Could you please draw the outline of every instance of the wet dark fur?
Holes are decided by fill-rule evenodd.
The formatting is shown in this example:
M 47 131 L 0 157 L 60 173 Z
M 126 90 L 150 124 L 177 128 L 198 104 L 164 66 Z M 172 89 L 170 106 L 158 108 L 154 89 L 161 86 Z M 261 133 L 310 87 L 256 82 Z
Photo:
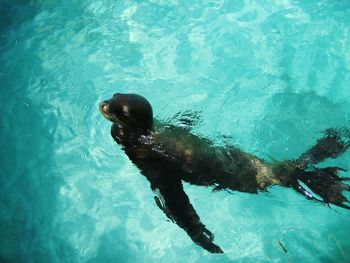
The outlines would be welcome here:
M 99 107 L 102 114 L 109 120 L 113 122 L 111 133 L 116 142 L 122 147 L 129 158 L 140 170 L 143 175 L 148 179 L 155 194 L 155 200 L 157 204 L 169 218 L 186 231 L 193 241 L 212 253 L 222 253 L 221 248 L 213 243 L 213 235 L 200 220 L 182 187 L 182 181 L 204 186 L 212 186 L 215 190 L 228 189 L 251 193 L 256 193 L 273 185 L 279 185 L 292 188 L 309 199 L 325 203 L 331 203 L 341 207 L 349 209 L 350 207 L 343 203 L 348 201 L 342 194 L 343 189 L 349 191 L 349 187 L 341 182 L 348 179 L 339 177 L 338 172 L 341 168 L 331 167 L 321 169 L 313 166 L 327 158 L 335 158 L 344 152 L 349 148 L 350 134 L 346 129 L 340 130 L 330 129 L 326 131 L 325 137 L 318 140 L 317 144 L 296 160 L 287 161 L 278 163 L 268 163 L 254 156 L 244 152 L 232 146 L 215 147 L 211 141 L 191 134 L 187 128 L 163 124 L 154 124 L 152 108 L 148 101 L 139 95 L 131 94 L 115 94 L 112 99 L 102 102 Z M 299 183 L 302 182 L 321 198 L 315 196 Z

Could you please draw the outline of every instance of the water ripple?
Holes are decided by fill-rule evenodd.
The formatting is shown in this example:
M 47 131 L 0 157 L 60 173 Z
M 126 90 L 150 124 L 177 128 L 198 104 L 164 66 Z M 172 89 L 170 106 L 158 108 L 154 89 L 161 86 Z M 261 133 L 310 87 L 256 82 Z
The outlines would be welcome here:
M 0 3 L 0 48 L 0 104 L 3 110 L 0 125 L 1 189 L 0 203 L 1 259 L 22 261 L 39 259 L 46 262 L 103 262 L 107 260 L 126 262 L 186 262 L 283 262 L 287 261 L 338 262 L 350 260 L 345 248 L 350 246 L 346 230 L 349 226 L 346 212 L 338 212 L 303 199 L 291 190 L 278 188 L 256 195 L 237 193 L 211 193 L 209 189 L 184 185 L 204 223 L 216 234 L 216 239 L 226 252 L 224 256 L 213 256 L 194 245 L 184 232 L 168 221 L 155 205 L 147 182 L 110 137 L 110 127 L 97 110 L 97 104 L 117 91 L 141 93 L 151 101 L 157 118 L 171 119 L 176 113 L 191 110 L 201 112 L 202 120 L 194 132 L 221 141 L 223 135 L 245 150 L 267 159 L 295 158 L 308 148 L 327 127 L 350 126 L 350 94 L 348 86 L 350 82 L 350 33 L 349 29 L 350 5 L 345 1 L 240 0 L 190 1 L 138 0 L 118 1 L 31 1 L 26 6 L 19 0 Z M 348 152 L 335 163 L 349 169 Z M 286 255 L 278 241 L 289 251 Z

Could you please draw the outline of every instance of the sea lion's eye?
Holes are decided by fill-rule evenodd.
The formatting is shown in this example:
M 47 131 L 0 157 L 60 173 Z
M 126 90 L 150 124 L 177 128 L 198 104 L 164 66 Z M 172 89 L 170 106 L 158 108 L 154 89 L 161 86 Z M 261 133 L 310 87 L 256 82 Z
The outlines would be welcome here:
M 130 116 L 130 114 L 129 107 L 126 105 L 125 104 L 122 108 L 123 114 L 128 117 Z

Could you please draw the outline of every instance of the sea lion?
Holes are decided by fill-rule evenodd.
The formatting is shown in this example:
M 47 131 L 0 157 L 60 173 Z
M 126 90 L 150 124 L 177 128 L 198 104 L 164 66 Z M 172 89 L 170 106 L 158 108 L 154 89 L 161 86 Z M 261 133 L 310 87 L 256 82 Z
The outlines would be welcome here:
M 166 216 L 186 231 L 192 240 L 197 244 L 212 253 L 223 253 L 222 249 L 213 242 L 214 236 L 201 221 L 183 189 L 182 181 L 201 186 L 211 186 L 215 190 L 222 190 L 227 189 L 255 194 L 261 191 L 266 191 L 269 186 L 278 185 L 292 188 L 309 199 L 320 202 L 333 204 L 349 210 L 350 206 L 343 204 L 348 201 L 342 194 L 343 190 L 349 191 L 350 187 L 342 182 L 350 178 L 338 177 L 338 171 L 343 169 L 336 167 L 318 168 L 314 165 L 328 158 L 335 158 L 347 150 L 350 146 L 350 132 L 344 128 L 339 130 L 330 129 L 325 132 L 325 136 L 317 141 L 316 145 L 295 160 L 291 160 L 280 162 L 267 162 L 257 157 L 230 145 L 215 147 L 211 140 L 194 135 L 188 129 L 160 122 L 154 119 L 151 104 L 142 96 L 135 94 L 125 94 L 117 93 L 110 99 L 99 103 L 99 110 L 105 118 L 112 122 L 111 134 L 114 139 L 122 148 L 130 159 L 148 180 L 155 195 L 156 203 Z M 311 191 L 306 189 L 300 182 L 304 183 Z

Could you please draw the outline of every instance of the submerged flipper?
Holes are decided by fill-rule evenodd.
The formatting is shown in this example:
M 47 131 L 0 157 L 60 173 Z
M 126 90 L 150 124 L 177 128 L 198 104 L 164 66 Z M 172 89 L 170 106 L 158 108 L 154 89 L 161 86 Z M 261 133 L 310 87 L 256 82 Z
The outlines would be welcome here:
M 319 202 L 324 203 L 323 200 L 319 199 L 316 197 L 310 192 L 301 185 L 300 184 L 297 179 L 295 181 L 292 185 L 293 188 L 299 193 L 303 195 L 309 200 L 315 201 Z
M 306 152 L 299 157 L 297 161 L 305 168 L 311 166 L 309 165 L 314 165 L 323 161 L 328 158 L 336 158 L 345 152 L 350 146 L 350 131 L 346 127 L 339 129 L 333 129 L 333 128 L 325 130 L 325 136 L 321 138 L 317 141 L 316 145 L 311 148 Z
M 343 195 L 343 191 L 350 191 L 350 186 L 345 183 L 345 181 L 350 181 L 350 178 L 338 176 L 340 171 L 347 171 L 339 167 L 333 167 L 319 168 L 314 166 L 328 158 L 335 158 L 339 156 L 349 149 L 350 145 L 350 131 L 346 128 L 341 129 L 329 129 L 325 131 L 325 136 L 317 141 L 316 145 L 303 154 L 296 160 L 285 161 L 279 164 L 274 167 L 274 173 L 275 175 L 283 186 L 291 187 L 299 193 L 305 196 L 307 199 L 328 204 L 332 204 L 350 210 L 350 201 Z
M 327 204 L 333 204 L 337 206 L 345 208 L 350 210 L 350 206 L 344 203 L 349 203 L 349 200 L 341 193 L 344 191 L 350 191 L 350 187 L 342 182 L 350 179 L 346 177 L 340 177 L 338 174 L 339 171 L 344 171 L 344 169 L 337 167 L 318 168 L 314 167 L 307 171 L 299 171 L 297 174 L 297 179 L 301 181 L 316 194 L 322 198 L 322 201 L 312 196 L 311 200 L 312 199 L 323 202 Z
M 151 184 L 151 188 L 155 196 L 156 203 L 169 219 L 174 222 L 180 227 L 185 230 L 193 242 L 212 253 L 224 253 L 220 247 L 213 243 L 214 235 L 205 226 L 201 221 L 184 190 L 181 179 L 177 174 L 180 171 L 177 171 L 178 166 L 167 159 L 162 159 L 153 164 L 153 169 L 148 169 L 147 172 L 143 172 Z M 169 173 L 166 175 L 162 174 L 165 172 Z
M 205 226 L 201 221 L 195 210 L 191 204 L 188 197 L 184 191 L 182 186 L 181 181 L 177 181 L 172 184 L 163 184 L 156 188 L 152 185 L 152 189 L 155 194 L 155 199 L 158 206 L 166 215 L 170 220 L 176 223 L 179 227 L 183 228 L 194 242 L 198 245 L 202 247 L 212 253 L 224 253 L 220 247 L 213 243 L 214 236 Z
M 303 154 L 295 161 L 285 162 L 278 166 L 285 173 L 293 176 L 287 176 L 289 179 L 288 185 L 293 187 L 298 192 L 302 194 L 309 199 L 329 204 L 333 204 L 350 210 L 350 206 L 344 203 L 350 203 L 342 193 L 344 191 L 350 191 L 350 186 L 344 183 L 344 181 L 349 181 L 350 178 L 338 176 L 339 171 L 347 171 L 339 167 L 334 167 L 318 168 L 314 166 L 328 158 L 336 158 L 350 148 L 350 131 L 346 127 L 339 129 L 327 129 L 325 132 L 325 136 L 318 140 L 317 141 L 316 145 Z M 313 193 L 306 190 L 303 186 L 299 184 L 298 180 L 305 184 Z M 319 196 L 321 199 L 317 198 L 314 194 Z

